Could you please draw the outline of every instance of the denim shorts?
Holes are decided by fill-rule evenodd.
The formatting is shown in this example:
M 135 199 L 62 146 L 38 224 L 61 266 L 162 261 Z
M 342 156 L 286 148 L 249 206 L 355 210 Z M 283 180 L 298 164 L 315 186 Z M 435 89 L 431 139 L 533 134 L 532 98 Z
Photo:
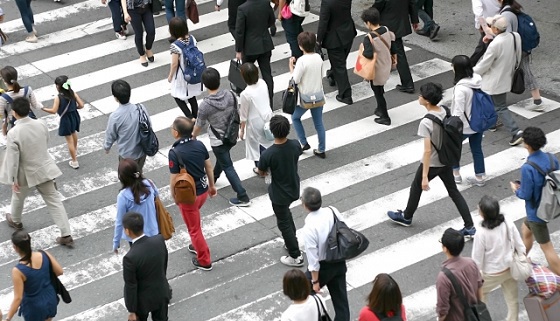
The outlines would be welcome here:
M 534 237 L 538 244 L 545 244 L 549 242 L 550 242 L 550 234 L 546 223 L 535 222 L 531 222 L 527 220 L 526 219 L 524 223 L 532 233 Z

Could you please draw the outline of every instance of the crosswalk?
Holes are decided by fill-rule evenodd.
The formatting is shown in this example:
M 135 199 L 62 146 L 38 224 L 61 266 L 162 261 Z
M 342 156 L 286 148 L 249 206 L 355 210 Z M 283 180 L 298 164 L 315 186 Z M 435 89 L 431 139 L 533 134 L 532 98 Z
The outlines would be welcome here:
M 252 200 L 252 206 L 245 208 L 232 207 L 226 202 L 233 192 L 224 176 L 217 181 L 219 196 L 208 201 L 202 211 L 203 230 L 209 244 L 214 264 L 213 272 L 202 272 L 194 269 L 186 248 L 190 241 L 186 228 L 169 194 L 167 153 L 173 142 L 169 129 L 173 119 L 182 114 L 169 95 L 169 85 L 166 79 L 170 62 L 167 25 L 163 14 L 156 17 L 155 62 L 144 68 L 138 62 L 132 36 L 125 41 L 114 39 L 109 10 L 98 0 L 75 1 L 35 11 L 35 22 L 40 33 L 38 44 L 22 42 L 25 31 L 13 2 L 0 1 L 10 20 L 2 24 L 2 29 L 11 36 L 11 42 L 0 48 L 0 66 L 12 65 L 18 70 L 21 84 L 31 85 L 39 100 L 49 107 L 56 92 L 52 79 L 61 74 L 69 76 L 73 87 L 88 104 L 80 112 L 82 122 L 78 150 L 80 168 L 74 171 L 67 164 L 70 158 L 63 138 L 57 136 L 58 116 L 38 113 L 48 125 L 50 133 L 49 151 L 65 175 L 56 180 L 70 218 L 75 249 L 60 248 L 54 241 L 59 229 L 52 223 L 42 200 L 36 193 L 27 198 L 22 222 L 31 235 L 34 248 L 50 250 L 65 268 L 62 280 L 74 298 L 73 304 L 59 306 L 57 320 L 121 320 L 127 313 L 122 296 L 122 254 L 112 254 L 111 245 L 119 184 L 116 171 L 118 155 L 113 151 L 107 156 L 102 148 L 108 115 L 118 107 L 110 92 L 110 83 L 117 79 L 126 79 L 133 87 L 131 102 L 146 104 L 160 141 L 161 151 L 146 161 L 144 173 L 159 186 L 160 197 L 174 217 L 177 232 L 167 243 L 170 254 L 168 274 L 174 295 L 170 309 L 170 320 L 278 320 L 290 302 L 281 292 L 281 279 L 287 268 L 278 262 L 284 251 L 264 182 L 252 172 L 252 162 L 244 158 L 244 143 L 231 150 L 235 167 Z M 347 62 L 355 103 L 349 107 L 335 100 L 336 91 L 327 85 L 324 121 L 327 132 L 327 160 L 321 160 L 306 152 L 300 158 L 301 187 L 313 186 L 320 188 L 325 203 L 339 208 L 349 226 L 364 232 L 372 244 L 365 254 L 348 262 L 347 280 L 353 321 L 363 305 L 374 277 L 380 272 L 391 273 L 400 284 L 409 320 L 434 320 L 436 296 L 434 284 L 443 257 L 438 239 L 447 227 L 462 227 L 462 221 L 439 180 L 432 181 L 430 192 L 424 193 L 412 228 L 402 228 L 388 222 L 386 210 L 405 207 L 411 180 L 422 151 L 422 141 L 415 135 L 418 122 L 425 112 L 414 96 L 394 91 L 400 77 L 394 72 L 385 87 L 392 126 L 375 124 L 372 114 L 375 104 L 370 87 L 351 73 L 363 31 L 359 31 Z M 479 220 L 475 205 L 483 194 L 492 194 L 501 200 L 502 212 L 520 224 L 525 215 L 522 201 L 511 195 L 508 182 L 518 177 L 519 168 L 526 158 L 526 150 L 521 147 L 509 147 L 506 131 L 486 134 L 484 146 L 488 183 L 482 188 L 459 184 L 475 219 Z M 226 79 L 230 59 L 234 57 L 233 40 L 227 29 L 227 10 L 213 11 L 213 0 L 198 1 L 201 23 L 188 25 L 205 57 L 206 63 L 221 72 L 223 86 L 229 86 Z M 530 98 L 511 95 L 510 107 L 522 126 L 540 125 L 548 135 L 547 151 L 560 154 L 560 131 L 553 123 L 559 114 L 560 102 L 552 98 L 544 98 L 545 114 L 528 111 L 523 107 L 532 102 Z M 416 86 L 429 81 L 444 83 L 445 102 L 452 96 L 452 73 L 449 60 L 415 47 L 406 48 Z M 0 231 L 4 237 L 0 241 L 0 308 L 6 311 L 13 297 L 10 272 L 17 258 L 9 238 L 11 231 L 0 214 Z M 288 68 L 289 48 L 279 24 L 272 59 L 276 109 L 290 77 Z M 495 320 L 503 320 L 507 312 L 501 296 L 494 292 L 490 297 L 490 308 Z M 4 185 L 0 190 L 0 213 L 9 212 L 11 189 Z M 473 175 L 472 158 L 465 147 L 462 177 Z M 305 212 L 296 201 L 291 207 L 298 228 L 302 228 Z M 303 118 L 311 146 L 318 145 L 308 112 Z M 303 22 L 305 30 L 316 31 L 319 16 L 311 13 Z M 560 251 L 560 224 L 553 222 L 550 226 L 552 239 Z M 546 262 L 536 246 L 531 256 L 537 261 Z M 207 134 L 198 138 L 211 150 Z M 528 320 L 521 303 L 520 320 Z M 520 283 L 520 295 L 526 294 L 526 287 Z M 470 255 L 470 243 L 463 254 Z

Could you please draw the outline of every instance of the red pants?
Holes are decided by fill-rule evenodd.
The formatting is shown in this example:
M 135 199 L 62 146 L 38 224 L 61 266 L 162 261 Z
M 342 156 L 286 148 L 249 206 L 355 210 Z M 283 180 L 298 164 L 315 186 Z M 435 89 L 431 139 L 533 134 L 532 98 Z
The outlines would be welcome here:
M 185 204 L 179 204 L 180 210 L 190 236 L 192 244 L 197 253 L 197 260 L 203 267 L 211 264 L 210 250 L 202 233 L 201 226 L 200 209 L 204 204 L 208 195 L 208 191 L 202 194 L 197 196 L 195 203 L 191 205 Z

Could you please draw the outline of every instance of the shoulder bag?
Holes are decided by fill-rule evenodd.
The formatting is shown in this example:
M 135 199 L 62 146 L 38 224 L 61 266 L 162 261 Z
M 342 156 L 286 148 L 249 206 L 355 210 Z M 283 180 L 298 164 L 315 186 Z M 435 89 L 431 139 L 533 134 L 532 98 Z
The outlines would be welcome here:
M 199 21 L 199 14 L 197 5 L 195 1 L 196 0 L 188 0 L 186 6 L 186 11 L 185 9 L 188 18 L 193 24 L 197 24 Z
M 293 114 L 294 113 L 297 102 L 299 92 L 298 87 L 293 78 L 291 78 L 288 85 L 287 89 L 283 92 L 282 97 L 282 111 L 285 113 L 289 114 Z
M 325 103 L 325 97 L 323 92 L 321 89 L 321 91 L 314 93 L 310 94 L 306 94 L 300 93 L 300 99 L 302 107 L 306 109 L 310 109 L 320 107 L 324 105 Z
M 451 282 L 454 289 L 459 299 L 463 305 L 464 311 L 464 321 L 492 321 L 491 317 L 487 308 L 486 304 L 480 301 L 472 305 L 470 305 L 464 295 L 463 291 L 456 278 L 450 270 L 444 267 L 442 270 Z
M 363 43 L 360 43 L 359 50 L 356 61 L 354 69 L 354 73 L 359 76 L 369 81 L 373 80 L 375 77 L 375 66 L 377 58 L 377 54 L 373 48 L 373 58 L 369 59 L 363 56 L 364 47 Z M 373 38 L 369 32 L 367 35 L 371 43 L 372 47 L 374 46 L 373 42 Z
M 62 299 L 64 303 L 71 303 L 72 301 L 71 297 L 69 293 L 62 283 L 53 271 L 52 267 L 52 263 L 47 253 L 42 250 L 39 250 L 39 252 L 43 253 L 47 260 L 49 265 L 49 273 L 52 285 L 53 285 L 55 292 L 57 295 L 57 302 L 59 302 L 60 298 L 58 297 L 59 295 Z
M 175 231 L 174 224 L 172 217 L 163 204 L 159 197 L 160 196 L 155 196 L 154 201 L 156 213 L 156 217 L 158 224 L 159 233 L 163 236 L 164 240 L 170 239 Z M 150 180 L 148 180 L 155 191 L 156 188 L 154 183 Z
M 510 227 L 505 220 L 504 223 L 506 226 L 507 234 L 511 245 L 512 255 L 512 261 L 510 264 L 510 271 L 512 278 L 517 281 L 526 280 L 530 276 L 532 271 L 532 267 L 529 262 L 525 254 L 517 252 L 514 242 L 514 238 L 510 231 Z M 515 226 L 512 227 L 515 228 Z
M 516 59 L 515 69 L 514 72 L 512 82 L 511 92 L 515 94 L 521 94 L 525 91 L 524 72 L 519 61 L 517 57 L 517 43 L 516 38 L 513 32 L 511 34 L 514 39 L 514 52 Z
M 332 321 L 332 320 L 322 302 L 319 298 L 316 297 L 316 295 L 311 295 L 315 301 L 317 307 L 318 317 L 318 321 Z
M 356 257 L 366 250 L 369 245 L 369 241 L 362 233 L 350 228 L 343 222 L 338 219 L 333 209 L 329 206 L 334 218 L 334 223 L 327 239 L 326 262 L 341 262 Z
M 395 54 L 391 54 L 391 70 L 395 70 L 397 67 L 397 55 Z M 388 49 L 390 53 L 391 51 L 391 47 L 383 37 L 381 37 L 381 35 L 375 31 L 372 31 L 384 44 Z M 387 33 L 389 33 L 389 30 L 386 26 L 385 28 L 387 29 Z

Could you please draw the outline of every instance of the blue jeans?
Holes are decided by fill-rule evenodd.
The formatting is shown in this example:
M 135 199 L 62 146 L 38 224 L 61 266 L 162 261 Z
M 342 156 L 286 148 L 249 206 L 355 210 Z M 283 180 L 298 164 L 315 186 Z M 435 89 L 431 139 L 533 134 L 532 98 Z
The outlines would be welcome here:
M 432 28 L 434 24 L 433 17 L 433 0 L 416 0 L 416 3 L 418 11 L 418 17 L 423 21 L 424 25 L 422 30 L 426 32 L 429 32 Z
M 122 31 L 122 26 L 125 25 L 124 21 L 122 8 L 121 1 L 117 0 L 110 0 L 108 3 L 109 8 L 111 12 L 112 19 L 114 32 L 118 32 Z
M 242 201 L 246 202 L 250 201 L 246 191 L 243 187 L 240 179 L 234 168 L 230 153 L 232 146 L 220 145 L 222 146 L 212 146 L 212 149 L 216 158 L 216 163 L 213 170 L 214 175 L 214 179 L 217 180 L 221 173 L 225 172 L 227 178 L 233 189 L 237 194 L 237 198 Z
M 290 46 L 291 52 L 291 56 L 297 58 L 302 57 L 303 53 L 299 47 L 297 40 L 297 36 L 303 31 L 302 24 L 305 18 L 296 15 L 292 15 L 292 18 L 288 19 L 282 19 L 281 23 L 285 33 L 286 39 Z
M 30 4 L 31 6 L 31 0 L 15 0 L 16 4 L 20 13 L 23 23 L 27 32 L 30 33 L 33 31 L 33 27 L 34 23 L 33 13 Z
M 483 133 L 477 133 L 473 134 L 463 134 L 463 140 L 469 138 L 469 144 L 473 158 L 474 168 L 475 175 L 480 176 L 485 175 L 485 170 L 484 155 L 482 149 L 482 145 Z M 453 167 L 453 170 L 459 170 L 460 168 L 459 164 Z
M 165 0 L 165 4 L 166 18 L 168 22 L 174 17 L 176 16 L 186 21 L 185 6 L 185 0 Z
M 310 109 L 314 125 L 318 136 L 319 144 L 318 148 L 319 152 L 325 152 L 325 129 L 323 124 L 322 115 L 323 107 L 318 107 Z M 305 113 L 308 109 L 303 108 L 297 105 L 294 112 L 292 116 L 293 125 L 299 140 L 302 145 L 308 144 L 305 133 L 301 120 L 301 118 Z

